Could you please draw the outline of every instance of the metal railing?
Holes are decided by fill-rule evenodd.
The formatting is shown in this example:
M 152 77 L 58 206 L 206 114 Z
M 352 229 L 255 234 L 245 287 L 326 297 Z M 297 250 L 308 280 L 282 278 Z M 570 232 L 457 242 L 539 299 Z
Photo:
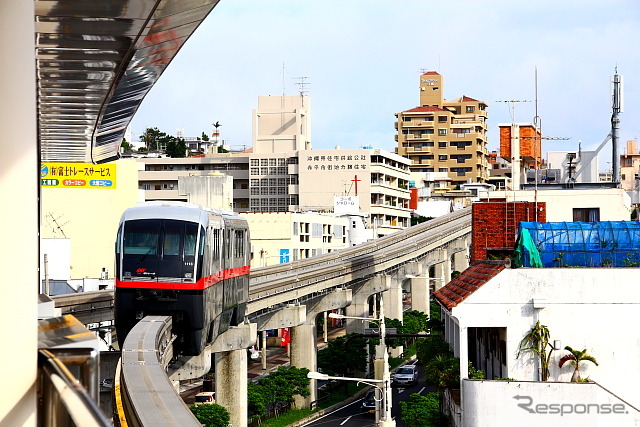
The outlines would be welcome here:
M 40 350 L 38 356 L 39 377 L 38 386 L 39 407 L 38 414 L 38 425 L 44 427 L 64 427 L 71 426 L 106 427 L 111 425 L 96 404 L 98 389 L 95 372 L 99 369 L 98 354 L 94 349 L 72 348 L 70 349 Z M 69 369 L 74 366 L 78 368 L 82 382 L 75 378 Z

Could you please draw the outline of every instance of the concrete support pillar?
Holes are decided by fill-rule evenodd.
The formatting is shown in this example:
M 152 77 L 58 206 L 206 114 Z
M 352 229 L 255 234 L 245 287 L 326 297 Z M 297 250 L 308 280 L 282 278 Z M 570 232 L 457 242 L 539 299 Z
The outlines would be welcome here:
M 0 132 L 2 136 L 0 160 L 0 192 L 5 200 L 0 223 L 0 233 L 3 237 L 3 243 L 0 247 L 0 265 L 6 285 L 3 289 L 4 309 L 0 311 L 2 338 L 19 352 L 18 358 L 15 351 L 5 351 L 0 354 L 0 364 L 4 367 L 2 378 L 4 391 L 0 400 L 0 423 L 6 425 L 35 426 L 37 422 L 36 409 L 37 348 L 38 316 L 37 302 L 40 287 L 38 269 L 39 252 L 38 193 L 39 183 L 37 131 L 34 19 L 34 1 L 1 1 L 0 6 L 0 38 L 5 41 L 0 45 L 3 60 L 0 64 L 0 91 L 4 100 L 0 105 Z
M 429 289 L 430 281 L 428 277 L 424 276 L 414 278 L 410 279 L 411 281 L 411 296 L 412 310 L 416 310 L 424 313 L 429 315 L 430 299 L 430 294 Z
M 230 415 L 230 424 L 236 426 L 246 426 L 248 422 L 247 413 L 248 409 L 247 402 L 247 348 L 255 344 L 257 332 L 257 326 L 254 322 L 231 328 L 216 338 L 211 347 L 211 352 L 215 353 L 216 391 L 216 402 L 226 408 Z
M 316 341 L 317 329 L 315 324 L 306 324 L 291 328 L 291 352 L 290 365 L 300 368 L 304 367 L 312 371 L 317 371 L 317 350 Z M 317 400 L 317 393 L 316 380 L 311 380 L 310 389 L 310 395 L 305 398 L 298 395 L 295 396 L 295 406 L 298 408 L 309 408 L 311 403 Z
M 369 317 L 369 306 L 368 302 L 370 296 L 390 289 L 390 282 L 386 276 L 376 276 L 371 279 L 353 287 L 353 296 L 351 305 L 346 307 L 346 315 L 356 317 Z M 366 326 L 364 322 L 360 320 L 346 319 L 346 330 L 347 334 L 354 333 L 363 333 Z
M 317 329 L 315 324 L 316 318 L 320 313 L 327 311 L 346 307 L 352 303 L 352 289 L 339 289 L 328 294 L 305 303 L 306 309 L 306 320 L 304 324 L 291 328 L 290 357 L 290 365 L 299 368 L 306 368 L 312 371 L 317 371 Z M 295 405 L 297 408 L 310 407 L 311 403 L 317 400 L 317 387 L 316 380 L 312 379 L 309 388 L 311 394 L 307 397 L 295 396 Z
M 230 424 L 234 426 L 248 426 L 247 380 L 247 353 L 246 349 L 241 349 L 216 353 L 216 393 L 215 398 L 217 403 L 225 407 L 228 411 L 230 415 Z
M 382 292 L 382 296 L 385 310 L 385 317 L 398 320 L 403 321 L 403 313 L 402 288 L 401 284 L 404 277 L 400 278 L 396 276 L 391 276 L 381 275 L 380 277 L 384 278 L 389 281 L 390 285 L 389 290 Z M 403 351 L 403 346 L 390 349 L 390 354 L 394 357 L 399 357 Z

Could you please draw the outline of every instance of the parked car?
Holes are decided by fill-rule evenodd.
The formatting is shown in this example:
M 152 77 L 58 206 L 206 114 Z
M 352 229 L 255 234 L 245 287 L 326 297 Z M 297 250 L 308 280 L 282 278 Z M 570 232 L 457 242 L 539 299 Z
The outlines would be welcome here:
M 417 369 L 415 365 L 407 365 L 398 367 L 393 377 L 393 383 L 397 385 L 416 385 L 418 378 L 418 373 Z
M 369 390 L 365 395 L 365 396 L 362 401 L 361 410 L 362 412 L 367 413 L 375 413 L 376 409 L 375 390 Z
M 194 403 L 195 405 L 206 404 L 214 404 L 215 402 L 215 392 L 199 392 L 195 397 Z

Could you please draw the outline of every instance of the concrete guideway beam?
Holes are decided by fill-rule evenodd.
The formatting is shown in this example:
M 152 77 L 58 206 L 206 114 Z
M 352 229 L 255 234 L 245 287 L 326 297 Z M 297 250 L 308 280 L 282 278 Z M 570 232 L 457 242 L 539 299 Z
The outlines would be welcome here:
M 352 303 L 352 289 L 338 289 L 323 296 L 309 301 L 305 303 L 307 310 L 307 316 L 305 324 L 293 327 L 290 335 L 291 339 L 290 346 L 290 365 L 299 368 L 306 368 L 312 371 L 317 371 L 317 348 L 316 344 L 317 330 L 315 322 L 317 315 L 323 312 L 346 307 Z M 310 407 L 311 403 L 317 400 L 317 391 L 316 380 L 312 379 L 309 387 L 310 395 L 305 398 L 299 396 L 295 396 L 295 406 L 299 408 Z
M 305 323 L 307 318 L 307 307 L 304 305 L 288 305 L 288 306 L 279 310 L 262 315 L 253 319 L 257 325 L 257 330 L 261 331 L 284 328 L 299 326 Z
M 267 349 L 266 330 L 276 329 L 296 327 L 305 323 L 307 315 L 305 305 L 288 305 L 288 306 L 280 310 L 259 316 L 253 320 L 257 323 L 257 330 L 262 331 L 261 350 L 261 359 L 263 371 L 267 369 L 267 356 L 266 351 Z
M 369 317 L 369 298 L 373 295 L 389 290 L 391 287 L 391 282 L 389 276 L 383 275 L 377 275 L 372 278 L 353 286 L 353 303 L 346 308 L 346 315 L 354 317 Z M 365 325 L 362 320 L 352 319 L 346 319 L 346 330 L 347 334 L 356 333 L 364 333 Z
M 225 351 L 238 350 L 245 350 L 249 347 L 255 344 L 257 331 L 255 322 L 232 327 L 224 333 L 218 336 L 212 345 L 205 347 L 204 351 L 199 355 L 195 356 L 181 356 L 173 363 L 168 367 L 168 376 L 171 381 L 176 381 L 197 378 L 202 376 L 208 373 L 211 367 L 211 354 Z

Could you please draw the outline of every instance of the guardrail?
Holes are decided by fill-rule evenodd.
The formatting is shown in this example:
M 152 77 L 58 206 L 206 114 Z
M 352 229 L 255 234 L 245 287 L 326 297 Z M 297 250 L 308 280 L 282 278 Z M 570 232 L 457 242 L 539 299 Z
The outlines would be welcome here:
M 45 427 L 65 427 L 71 425 L 93 427 L 107 427 L 111 425 L 97 406 L 95 402 L 95 396 L 91 397 L 87 390 L 96 389 L 91 383 L 95 381 L 93 373 L 97 371 L 96 363 L 97 357 L 93 349 L 75 349 L 47 350 L 39 350 L 38 357 L 38 366 L 41 373 L 38 384 L 40 397 L 38 415 L 38 425 Z M 74 376 L 64 363 L 79 366 L 86 389 Z

